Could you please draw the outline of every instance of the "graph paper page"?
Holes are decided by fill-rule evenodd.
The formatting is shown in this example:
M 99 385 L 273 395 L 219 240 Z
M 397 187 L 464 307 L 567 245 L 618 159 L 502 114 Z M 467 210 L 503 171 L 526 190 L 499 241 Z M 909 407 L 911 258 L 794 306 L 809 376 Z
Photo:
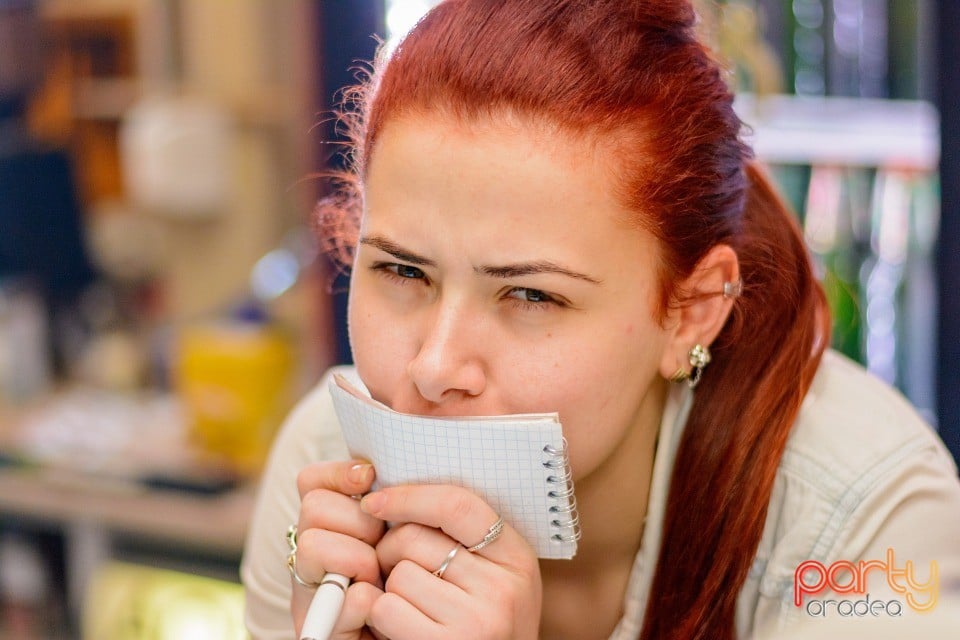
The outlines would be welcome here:
M 563 451 L 562 429 L 557 414 L 540 414 L 470 418 L 432 418 L 399 413 L 372 399 L 339 376 L 330 382 L 330 389 L 343 434 L 352 456 L 372 461 L 377 473 L 376 488 L 408 484 L 451 484 L 468 488 L 479 495 L 525 538 L 542 558 L 572 558 L 576 550 L 571 527 L 557 526 L 575 517 L 574 497 L 551 497 L 551 491 L 564 491 L 566 484 L 548 481 L 565 475 L 565 463 L 558 468 L 547 467 L 544 463 L 557 462 L 559 457 L 544 450 Z

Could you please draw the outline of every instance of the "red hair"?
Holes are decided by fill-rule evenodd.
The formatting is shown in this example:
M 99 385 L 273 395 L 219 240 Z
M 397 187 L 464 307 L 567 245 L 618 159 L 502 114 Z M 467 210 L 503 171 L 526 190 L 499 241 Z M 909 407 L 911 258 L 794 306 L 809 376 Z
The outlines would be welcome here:
M 358 108 L 345 115 L 353 137 L 353 172 L 340 175 L 340 191 L 318 207 L 321 230 L 339 225 L 338 246 L 347 260 L 356 238 L 360 186 L 368 159 L 386 120 L 412 114 L 453 116 L 466 123 L 512 114 L 609 143 L 623 202 L 661 243 L 663 260 L 660 270 L 661 312 L 685 300 L 678 286 L 712 247 L 725 242 L 738 252 L 744 290 L 713 347 L 713 360 L 698 388 L 678 451 L 671 481 L 661 547 L 644 620 L 641 638 L 733 638 L 736 600 L 759 545 L 776 471 L 791 427 L 829 339 L 829 321 L 824 295 L 814 277 L 798 226 L 739 138 L 741 126 L 719 67 L 694 33 L 695 13 L 687 0 L 447 0 L 430 12 L 351 97 Z

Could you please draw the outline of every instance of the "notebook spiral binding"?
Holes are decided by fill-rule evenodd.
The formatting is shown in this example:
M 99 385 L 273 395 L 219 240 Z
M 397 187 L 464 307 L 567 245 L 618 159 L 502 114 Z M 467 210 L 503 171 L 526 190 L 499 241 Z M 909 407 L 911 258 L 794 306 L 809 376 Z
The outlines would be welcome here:
M 562 447 L 558 449 L 549 444 L 543 447 L 545 458 L 542 463 L 544 467 L 557 473 L 547 476 L 546 482 L 555 486 L 547 493 L 548 497 L 558 502 L 548 508 L 551 516 L 551 526 L 558 530 L 551 535 L 551 539 L 558 542 L 577 542 L 581 537 L 580 520 L 576 504 L 572 474 L 570 469 L 567 443 L 564 437 Z

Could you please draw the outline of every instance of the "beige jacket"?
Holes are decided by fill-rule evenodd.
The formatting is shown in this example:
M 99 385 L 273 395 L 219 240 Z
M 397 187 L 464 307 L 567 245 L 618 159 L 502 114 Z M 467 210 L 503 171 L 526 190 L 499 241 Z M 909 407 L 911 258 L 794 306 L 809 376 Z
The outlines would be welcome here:
M 736 624 L 739 637 L 870 637 L 888 628 L 897 632 L 922 628 L 926 637 L 953 637 L 960 624 L 960 484 L 953 460 L 935 434 L 900 395 L 840 355 L 828 351 L 806 397 L 778 471 L 763 534 L 752 569 L 739 595 Z M 279 434 L 265 472 L 241 570 L 247 596 L 247 626 L 254 640 L 288 640 L 294 636 L 289 611 L 290 579 L 285 562 L 287 548 L 284 536 L 288 525 L 298 520 L 299 502 L 295 479 L 299 470 L 309 462 L 347 456 L 327 388 L 328 375 L 293 411 Z M 669 476 L 693 394 L 684 384 L 673 387 L 663 414 L 644 534 L 624 599 L 623 616 L 611 639 L 634 639 L 639 634 L 659 545 Z M 905 594 L 892 590 L 879 564 L 867 572 L 864 582 L 875 610 L 859 616 L 866 606 L 862 594 L 826 592 L 804 595 L 800 608 L 794 604 L 794 575 L 800 562 L 817 561 L 827 570 L 836 561 L 887 561 L 888 548 L 894 551 L 893 569 L 903 569 L 907 560 L 913 562 L 915 584 L 927 582 L 933 561 L 939 570 L 938 605 L 926 616 L 909 607 Z M 916 604 L 921 605 L 933 596 L 929 590 L 911 589 Z M 802 579 L 813 587 L 819 570 L 813 567 Z M 841 587 L 849 582 L 841 571 L 833 582 Z M 905 577 L 895 578 L 894 584 L 905 584 Z

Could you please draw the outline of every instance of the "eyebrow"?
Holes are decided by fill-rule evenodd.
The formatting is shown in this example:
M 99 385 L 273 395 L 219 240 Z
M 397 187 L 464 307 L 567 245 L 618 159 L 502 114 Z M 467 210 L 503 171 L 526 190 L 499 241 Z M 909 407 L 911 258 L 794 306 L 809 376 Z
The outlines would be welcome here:
M 500 266 L 486 266 L 474 267 L 477 272 L 493 277 L 502 278 L 508 278 L 547 273 L 559 274 L 599 285 L 601 281 L 585 274 L 568 269 L 553 262 L 544 260 L 511 264 Z
M 415 265 L 422 266 L 437 267 L 436 262 L 406 249 L 394 242 L 381 236 L 362 237 L 358 243 L 374 247 L 391 255 L 398 259 Z
M 491 277 L 506 279 L 530 275 L 549 273 L 562 275 L 599 285 L 603 282 L 586 274 L 569 269 L 549 260 L 541 260 L 496 266 L 488 265 L 483 265 L 473 268 L 477 273 Z M 381 250 L 403 261 L 420 266 L 437 267 L 437 262 L 415 253 L 382 236 L 368 236 L 360 239 L 360 244 L 371 246 Z

